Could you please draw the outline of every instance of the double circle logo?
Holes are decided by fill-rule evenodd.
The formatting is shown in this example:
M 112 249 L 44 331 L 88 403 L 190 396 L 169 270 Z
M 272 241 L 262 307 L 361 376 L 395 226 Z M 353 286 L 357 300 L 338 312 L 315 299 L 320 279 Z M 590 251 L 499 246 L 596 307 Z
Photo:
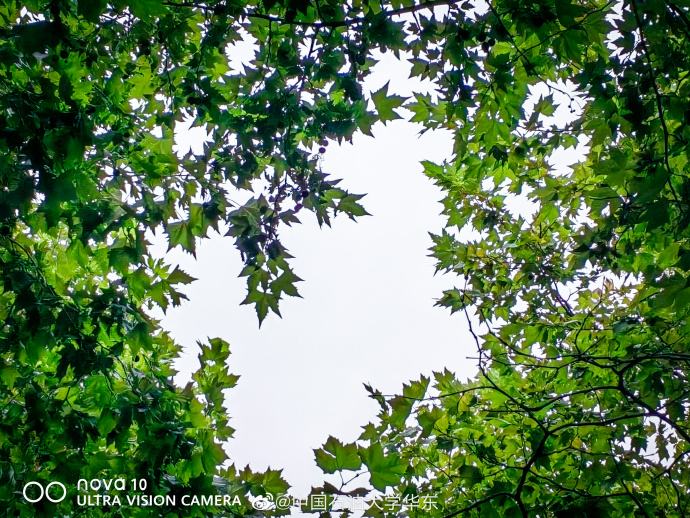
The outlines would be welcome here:
M 54 481 L 49 483 L 44 487 L 39 481 L 30 481 L 24 485 L 22 493 L 25 500 L 30 503 L 36 503 L 40 501 L 44 498 L 53 503 L 60 503 L 67 497 L 67 489 L 65 485 L 60 482 Z M 34 485 L 37 489 L 37 497 L 36 494 L 31 495 L 29 491 Z M 57 490 L 53 489 L 57 486 Z M 35 491 L 31 491 L 31 493 L 35 493 Z

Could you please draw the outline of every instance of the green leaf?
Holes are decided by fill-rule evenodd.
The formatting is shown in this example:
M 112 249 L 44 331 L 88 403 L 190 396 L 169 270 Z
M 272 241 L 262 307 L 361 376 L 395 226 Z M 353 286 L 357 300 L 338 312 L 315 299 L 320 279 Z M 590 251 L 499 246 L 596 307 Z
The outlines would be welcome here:
M 83 16 L 88 20 L 92 22 L 98 22 L 99 16 L 104 10 L 107 4 L 107 0 L 79 0 L 78 5 L 78 10 L 79 14 Z
M 13 390 L 16 380 L 20 378 L 20 373 L 16 368 L 12 367 L 4 367 L 0 369 L 0 379 L 6 387 Z
M 356 444 L 343 444 L 331 435 L 327 440 L 322 449 L 314 450 L 317 465 L 326 473 L 334 473 L 341 470 L 356 470 L 360 468 L 362 462 L 358 454 L 358 450 Z
M 169 239 L 169 250 L 179 245 L 186 251 L 194 255 L 195 255 L 195 238 L 191 228 L 187 222 L 182 221 L 180 222 L 170 223 L 167 227 L 167 231 Z
M 553 102 L 553 93 L 545 97 L 541 97 L 535 105 L 533 110 L 537 113 L 547 116 L 552 116 L 555 111 L 555 106 Z
M 458 470 L 458 476 L 470 486 L 477 484 L 483 480 L 484 476 L 481 469 L 476 466 L 469 465 L 464 465 L 460 466 Z
M 163 14 L 167 11 L 166 10 L 162 0 L 137 0 L 131 4 L 132 10 L 136 16 L 144 19 Z
M 119 418 L 111 409 L 107 408 L 102 411 L 97 423 L 97 427 L 100 434 L 104 436 L 110 433 L 117 425 L 119 421 Z
M 196 280 L 196 279 L 182 270 L 177 266 L 173 271 L 167 278 L 168 283 L 173 284 L 189 284 Z
M 659 268 L 664 269 L 674 265 L 678 260 L 678 256 L 680 245 L 679 243 L 672 243 L 661 252 L 658 257 L 658 262 Z
M 375 443 L 366 448 L 360 448 L 360 456 L 363 463 L 367 466 L 370 477 L 370 481 L 373 487 L 378 490 L 383 491 L 388 487 L 393 486 L 399 482 L 406 469 L 406 465 L 402 462 L 397 454 L 385 455 L 381 446 L 379 443 Z
M 285 494 L 289 488 L 289 486 L 286 481 L 282 478 L 282 470 L 272 470 L 268 469 L 262 476 L 261 481 L 263 488 L 269 493 L 276 495 Z
M 388 95 L 389 85 L 388 81 L 382 88 L 372 93 L 371 97 L 376 109 L 379 119 L 383 122 L 399 119 L 400 117 L 394 110 L 402 106 L 406 99 L 402 96 L 392 95 Z

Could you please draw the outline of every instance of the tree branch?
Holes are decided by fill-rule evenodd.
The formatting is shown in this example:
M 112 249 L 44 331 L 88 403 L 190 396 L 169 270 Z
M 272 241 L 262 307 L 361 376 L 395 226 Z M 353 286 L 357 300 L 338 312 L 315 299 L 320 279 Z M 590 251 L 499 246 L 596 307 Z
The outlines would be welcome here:
M 630 4 L 637 24 L 640 36 L 640 41 L 649 69 L 649 73 L 652 83 L 655 96 L 657 110 L 663 134 L 664 156 L 664 162 L 665 168 L 669 176 L 667 182 L 675 202 L 680 203 L 679 197 L 672 184 L 671 179 L 673 175 L 669 161 L 669 131 L 665 119 L 661 93 L 658 85 L 649 47 L 647 43 L 638 9 L 636 0 L 631 0 Z
M 331 21 L 311 21 L 291 20 L 277 16 L 258 12 L 252 11 L 243 13 L 240 15 L 248 18 L 261 19 L 271 22 L 288 25 L 297 25 L 306 27 L 323 28 L 329 28 L 346 27 L 360 24 L 369 21 L 371 17 L 361 16 Z M 391 17 L 409 13 L 414 13 L 426 9 L 430 9 L 440 6 L 450 6 L 459 3 L 460 0 L 430 0 L 416 5 L 403 7 L 381 12 L 383 16 Z M 176 7 L 193 8 L 205 10 L 214 10 L 223 6 L 209 6 L 202 3 L 187 1 L 176 2 L 174 1 L 166 1 L 162 4 L 171 7 Z

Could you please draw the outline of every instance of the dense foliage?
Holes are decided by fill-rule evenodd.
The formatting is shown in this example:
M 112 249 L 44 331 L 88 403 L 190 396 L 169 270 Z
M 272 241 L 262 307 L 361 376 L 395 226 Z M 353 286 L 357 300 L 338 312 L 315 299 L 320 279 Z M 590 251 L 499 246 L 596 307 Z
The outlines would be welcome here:
M 443 164 L 425 163 L 425 173 L 444 189 L 447 226 L 434 240 L 433 252 L 439 269 L 459 275 L 458 287 L 446 291 L 439 304 L 464 315 L 476 342 L 479 371 L 477 378 L 463 383 L 447 371 L 413 382 L 394 398 L 372 392 L 383 405 L 379 421 L 365 428 L 360 456 L 375 489 L 392 488 L 395 495 L 435 495 L 438 499 L 437 516 L 685 516 L 690 511 L 689 322 L 690 223 L 689 134 L 690 108 L 690 26 L 687 3 L 665 1 L 585 2 L 492 2 L 483 14 L 468 19 L 466 3 L 389 25 L 405 33 L 413 74 L 431 78 L 439 90 L 438 98 L 419 97 L 406 101 L 415 122 L 454 131 L 456 155 Z M 570 168 L 553 168 L 554 151 L 579 145 L 583 156 Z M 515 194 L 532 200 L 531 213 L 515 209 Z M 328 473 L 339 467 L 320 462 Z M 410 508 L 411 515 L 433 515 Z M 370 455 L 375 444 L 381 455 Z
M 646 0 L 428 1 L 324 0 L 204 1 L 5 0 L 0 3 L 0 314 L 0 500 L 5 508 L 25 516 L 81 513 L 72 499 L 29 505 L 20 494 L 26 481 L 145 477 L 156 494 L 223 491 L 243 499 L 224 513 L 250 514 L 246 494 L 282 493 L 287 487 L 275 471 L 259 474 L 218 467 L 226 458 L 219 443 L 230 435 L 222 392 L 237 382 L 227 371 L 228 344 L 216 338 L 201 347 L 201 367 L 187 388 L 173 387 L 171 362 L 179 350 L 146 310 L 180 303 L 184 296 L 176 287 L 193 279 L 150 253 L 145 232 L 163 230 L 170 244 L 194 253 L 196 241 L 215 229 L 232 236 L 246 264 L 247 299 L 262 321 L 284 295 L 298 295 L 279 232 L 308 209 L 324 224 L 335 214 L 366 215 L 358 199 L 321 170 L 319 158 L 329 143 L 370 131 L 373 124 L 407 116 L 423 130 L 446 128 L 454 135 L 454 155 L 442 164 L 424 163 L 425 172 L 445 191 L 446 228 L 433 239 L 439 269 L 459 275 L 459 285 L 445 293 L 439 303 L 466 317 L 476 341 L 479 375 L 466 383 L 445 372 L 408 384 L 401 395 L 387 397 L 369 388 L 382 407 L 378 421 L 366 427 L 357 445 L 331 439 L 315 456 L 325 473 L 366 471 L 374 490 L 327 484 L 318 491 L 374 496 L 377 490 L 412 498 L 434 495 L 434 508 L 370 508 L 370 513 L 452 516 L 685 516 L 690 492 L 687 340 L 690 285 L 688 138 L 690 115 L 690 13 L 686 1 Z M 411 74 L 435 90 L 406 97 L 362 90 L 362 84 L 382 51 L 410 62 Z M 206 132 L 203 154 L 174 152 L 176 131 L 187 123 Z M 584 156 L 571 169 L 554 169 L 554 155 L 579 144 Z M 520 215 L 510 206 L 516 194 L 531 199 L 531 212 Z M 104 508 L 89 513 L 132 516 L 136 509 Z M 213 514 L 214 508 L 186 508 L 183 516 Z M 248 60 L 236 44 L 253 43 Z
M 146 479 L 153 494 L 229 492 L 233 494 L 283 492 L 287 487 L 274 470 L 263 474 L 216 469 L 226 459 L 220 442 L 232 434 L 223 404 L 224 390 L 233 386 L 237 378 L 227 373 L 228 345 L 218 338 L 201 347 L 201 366 L 190 386 L 178 390 L 171 383 L 178 347 L 145 310 L 179 303 L 184 296 L 176 287 L 194 279 L 150 254 L 145 232 L 163 228 L 170 244 L 194 253 L 195 242 L 215 227 L 233 236 L 246 262 L 249 303 L 254 304 L 262 320 L 284 294 L 297 295 L 287 253 L 277 239 L 279 223 L 293 223 L 300 208 L 312 209 L 322 223 L 337 211 L 354 216 L 365 214 L 356 197 L 337 187 L 318 167 L 318 155 L 305 149 L 327 135 L 339 139 L 352 133 L 348 112 L 323 95 L 309 103 L 301 100 L 310 71 L 298 66 L 296 38 L 287 27 L 273 34 L 268 22 L 253 23 L 241 15 L 245 6 L 225 6 L 214 11 L 167 5 L 159 0 L 121 2 L 68 1 L 0 2 L 0 311 L 3 323 L 0 329 L 0 500 L 9 513 L 54 516 L 70 510 L 74 497 L 55 505 L 45 499 L 34 506 L 23 499 L 22 489 L 28 481 L 59 481 L 73 488 L 79 479 Z M 252 69 L 232 73 L 225 48 L 242 37 L 240 33 L 251 33 L 263 44 Z M 173 152 L 175 129 L 188 122 L 208 132 L 203 156 Z M 230 195 L 253 189 L 259 194 L 238 205 Z M 114 509 L 102 512 L 130 517 L 136 510 Z M 233 510 L 241 515 L 250 509 L 246 500 Z M 215 488 L 213 474 L 221 475 L 226 482 Z M 309 81 L 325 85 L 328 75 Z M 202 515 L 213 509 L 196 509 Z

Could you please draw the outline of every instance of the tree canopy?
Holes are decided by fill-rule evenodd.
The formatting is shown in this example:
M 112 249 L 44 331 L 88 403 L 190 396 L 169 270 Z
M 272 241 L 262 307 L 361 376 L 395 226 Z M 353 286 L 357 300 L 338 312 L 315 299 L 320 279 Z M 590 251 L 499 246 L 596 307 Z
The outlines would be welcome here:
M 194 253 L 197 241 L 219 230 L 233 239 L 245 263 L 247 298 L 263 321 L 284 296 L 298 296 L 289 255 L 278 236 L 306 210 L 322 225 L 341 212 L 352 218 L 367 215 L 360 198 L 322 170 L 320 158 L 328 144 L 371 132 L 374 124 L 403 117 L 419 125 L 421 131 L 443 129 L 453 134 L 454 150 L 444 163 L 423 163 L 425 174 L 443 189 L 447 225 L 432 237 L 437 269 L 455 274 L 458 282 L 438 302 L 466 319 L 477 346 L 477 378 L 461 382 L 448 370 L 408 383 L 398 396 L 367 388 L 382 410 L 353 445 L 331 438 L 315 456 L 324 473 L 367 474 L 339 487 L 329 483 L 316 490 L 332 496 L 390 494 L 436 500 L 433 508 L 370 508 L 368 514 L 426 516 L 685 516 L 690 510 L 690 403 L 688 397 L 690 283 L 688 127 L 690 120 L 690 8 L 685 0 L 388 1 L 266 0 L 259 2 L 166 0 L 37 0 L 0 2 L 0 387 L 0 502 L 20 516 L 83 514 L 74 501 L 29 503 L 20 495 L 25 482 L 119 477 L 147 479 L 152 493 L 217 492 L 243 497 L 230 508 L 165 509 L 173 515 L 253 514 L 248 495 L 285 493 L 288 486 L 274 470 L 259 474 L 224 466 L 222 442 L 231 436 L 223 395 L 238 379 L 227 372 L 229 345 L 218 337 L 200 345 L 200 368 L 187 388 L 174 387 L 172 363 L 179 349 L 148 311 L 181 303 L 190 275 L 151 254 L 146 232 L 164 231 L 170 245 Z M 425 88 L 406 96 L 362 88 L 365 79 L 387 51 L 406 62 Z M 202 154 L 174 152 L 175 134 L 185 123 L 206 133 Z M 570 168 L 555 168 L 556 154 L 575 146 L 582 155 Z M 148 516 L 146 509 L 101 508 L 99 516 Z M 239 42 L 250 42 L 252 58 L 236 64 Z M 531 201 L 529 215 L 510 205 L 517 195 Z

